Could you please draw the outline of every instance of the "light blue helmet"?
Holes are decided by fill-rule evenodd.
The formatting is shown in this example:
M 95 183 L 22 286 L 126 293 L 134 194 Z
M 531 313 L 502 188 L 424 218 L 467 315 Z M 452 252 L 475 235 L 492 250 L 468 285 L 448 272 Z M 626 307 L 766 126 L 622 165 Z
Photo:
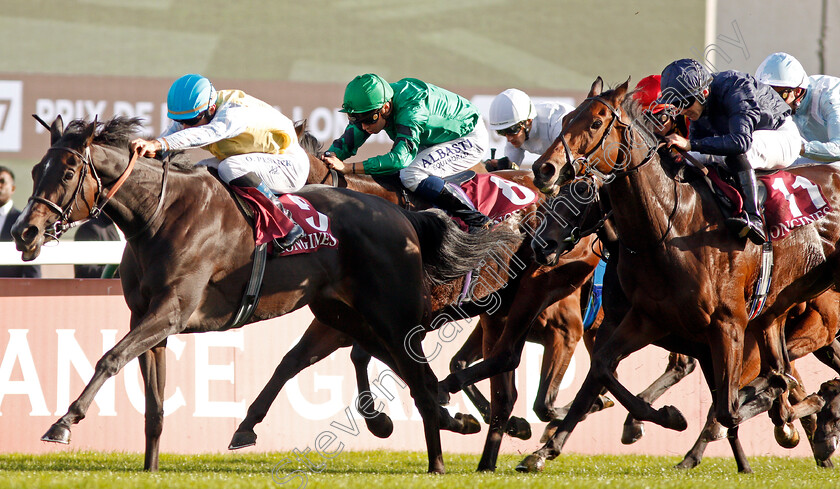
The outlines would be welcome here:
M 169 118 L 178 121 L 191 119 L 199 115 L 215 102 L 216 91 L 208 79 L 198 74 L 188 74 L 177 79 L 170 87 L 167 98 L 167 114 Z
M 809 80 L 807 74 L 799 61 L 791 55 L 783 52 L 778 52 L 770 55 L 761 63 L 756 72 L 755 77 L 758 81 L 775 87 L 798 88 L 807 89 L 809 85 Z

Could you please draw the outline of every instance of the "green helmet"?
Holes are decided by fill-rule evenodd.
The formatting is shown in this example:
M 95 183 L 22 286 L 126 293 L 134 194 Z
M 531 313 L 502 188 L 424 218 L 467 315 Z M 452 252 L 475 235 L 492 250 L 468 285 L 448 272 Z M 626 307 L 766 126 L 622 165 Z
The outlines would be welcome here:
M 393 97 L 394 92 L 391 86 L 381 77 L 375 74 L 366 74 L 355 77 L 346 87 L 341 112 L 352 113 L 362 113 L 372 111 L 380 108 Z

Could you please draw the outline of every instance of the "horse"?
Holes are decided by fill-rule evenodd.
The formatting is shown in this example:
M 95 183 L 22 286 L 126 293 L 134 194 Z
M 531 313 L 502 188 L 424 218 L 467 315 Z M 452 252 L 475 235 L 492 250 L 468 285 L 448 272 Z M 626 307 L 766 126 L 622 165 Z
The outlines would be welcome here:
M 549 421 L 559 415 L 553 407 L 560 381 L 583 330 L 579 301 L 579 289 L 591 274 L 598 259 L 589 249 L 588 239 L 579 250 L 548 271 L 531 265 L 530 248 L 526 243 L 517 250 L 507 271 L 512 271 L 514 262 L 521 264 L 511 277 L 475 275 L 474 280 L 499 287 L 496 300 L 472 301 L 454 307 L 462 290 L 462 283 L 456 281 L 446 287 L 434 287 L 431 295 L 436 317 L 447 316 L 457 318 L 480 315 L 479 327 L 482 334 L 482 348 L 488 352 L 508 323 L 519 329 L 534 322 L 541 326 L 534 335 L 546 348 L 535 410 L 542 420 Z M 235 432 L 229 447 L 234 449 L 252 445 L 256 442 L 255 426 L 264 419 L 271 404 L 287 381 L 303 369 L 338 349 L 353 344 L 348 337 L 317 323 L 317 318 L 301 339 L 283 359 L 262 391 L 248 409 L 248 413 Z M 512 374 L 491 378 L 491 402 L 489 407 L 485 406 L 476 389 L 470 391 L 490 428 L 478 470 L 494 470 L 503 432 L 524 439 L 530 437 L 530 425 L 523 419 L 510 416 L 516 396 Z M 379 196 L 403 205 L 411 201 L 400 189 L 395 181 L 363 175 L 343 175 L 331 172 L 318 156 L 318 142 L 301 130 L 301 140 L 310 155 L 309 184 L 328 184 Z M 385 438 L 391 434 L 394 426 L 387 416 L 368 407 L 364 418 L 369 429 L 374 435 Z M 355 347 L 351 353 L 360 392 L 368 392 L 367 361 L 364 352 Z M 536 221 L 536 205 L 511 218 L 532 234 Z M 495 174 L 535 190 L 527 172 L 508 171 Z M 477 432 L 478 426 L 467 416 L 457 416 L 452 424 L 459 433 Z M 553 290 L 550 299 L 534 294 L 533 290 Z M 450 366 L 456 370 L 464 362 L 457 354 Z M 607 408 L 612 401 L 603 398 L 598 406 Z M 461 354 L 473 359 L 474 353 L 461 350 Z M 474 345 L 475 339 L 472 335 L 466 344 Z M 540 313 L 550 305 L 559 301 L 544 313 Z M 359 405 L 367 400 L 361 397 Z
M 619 253 L 618 242 L 611 227 L 609 204 L 600 199 L 583 202 L 572 199 L 564 199 L 564 206 L 557 206 L 555 217 L 544 220 L 532 241 L 536 262 L 549 266 L 567 251 L 573 248 L 581 237 L 597 232 L 611 255 Z M 838 320 L 840 293 L 830 289 L 819 296 L 790 310 L 785 321 L 785 337 L 788 356 L 792 361 L 811 353 L 823 363 L 840 374 L 840 342 L 836 338 L 840 324 Z M 692 370 L 695 360 L 685 355 L 671 353 L 667 370 L 653 385 L 638 395 L 650 404 Z M 700 464 L 705 449 L 709 442 L 722 438 L 726 433 L 714 419 L 714 411 L 710 409 L 708 420 L 696 442 L 676 468 L 693 468 Z M 744 365 L 740 385 L 744 386 L 759 374 L 760 360 L 755 340 L 751 335 L 747 335 L 744 350 Z M 820 396 L 806 396 L 801 379 L 793 370 L 798 382 L 791 392 L 795 401 L 794 409 L 809 412 L 824 402 Z M 818 467 L 832 467 L 830 459 L 817 449 L 814 440 L 816 428 L 816 416 L 811 414 L 800 419 L 812 448 Z M 799 437 L 792 424 L 774 418 L 776 439 L 782 447 L 791 448 L 799 443 Z M 634 443 L 643 436 L 642 423 L 628 414 L 622 435 L 622 444 Z M 737 439 L 737 432 L 730 432 L 730 442 L 739 472 L 751 472 L 750 467 Z M 616 324 L 614 320 L 606 323 L 595 332 L 609 334 Z M 571 186 L 595 185 L 589 178 L 572 181 Z M 613 296 L 616 290 L 610 290 Z M 707 352 L 702 358 L 708 358 Z
M 768 293 L 766 309 L 749 325 L 759 342 L 762 374 L 739 394 L 744 340 L 747 328 L 747 299 L 759 273 L 760 247 L 731 238 L 707 188 L 675 179 L 673 163 L 658 153 L 659 146 L 639 104 L 626 96 L 629 81 L 602 93 L 603 83 L 599 77 L 592 85 L 587 98 L 569 117 L 559 137 L 534 164 L 535 184 L 548 193 L 575 176 L 588 172 L 604 178 L 606 191 L 614 205 L 612 215 L 619 241 L 618 276 L 631 306 L 611 336 L 595 338 L 598 353 L 564 423 L 545 446 L 524 459 L 518 468 L 524 471 L 541 470 L 546 459 L 558 456 L 571 430 L 603 385 L 639 420 L 649 420 L 670 429 L 683 430 L 688 424 L 673 405 L 656 410 L 624 388 L 612 374 L 620 359 L 651 343 L 682 353 L 693 349 L 689 345 L 708 345 L 712 370 L 705 373 L 712 392 L 716 420 L 732 430 L 741 422 L 765 410 L 789 385 L 790 364 L 786 357 L 781 323 L 788 308 L 820 294 L 835 282 L 836 247 L 840 231 L 840 178 L 836 171 L 825 166 L 795 170 L 823 188 L 833 210 L 818 222 L 793 230 L 787 238 L 773 245 L 775 258 L 773 283 Z M 782 418 L 789 422 L 790 406 L 782 399 Z
M 11 232 L 25 262 L 38 257 L 43 242 L 56 238 L 73 223 L 103 210 L 127 236 L 127 245 L 120 266 L 122 289 L 131 314 L 130 331 L 97 362 L 93 377 L 62 418 L 58 418 L 41 440 L 69 444 L 71 426 L 83 418 L 100 386 L 138 355 L 146 391 L 146 447 L 144 469 L 157 471 L 165 375 L 164 348 L 168 335 L 230 329 L 251 271 L 256 242 L 251 224 L 232 198 L 230 190 L 205 169 L 181 166 L 128 154 L 128 141 L 141 125 L 140 120 L 117 117 L 104 123 L 73 120 L 66 129 L 60 116 L 50 126 L 51 146 L 33 170 L 33 193 Z M 307 305 L 319 320 L 353 337 L 367 350 L 397 367 L 396 372 L 407 382 L 423 421 L 430 472 L 444 473 L 439 431 L 440 422 L 435 395 L 436 378 L 428 365 L 414 361 L 406 352 L 406 345 L 422 353 L 419 337 L 407 337 L 412 328 L 430 321 L 428 296 L 430 284 L 450 281 L 477 267 L 489 252 L 518 239 L 518 234 L 502 227 L 483 233 L 468 236 L 441 212 L 410 213 L 379 198 L 343 189 L 308 188 L 297 193 L 328 219 L 338 247 L 267 260 L 261 298 L 248 323 L 283 315 Z

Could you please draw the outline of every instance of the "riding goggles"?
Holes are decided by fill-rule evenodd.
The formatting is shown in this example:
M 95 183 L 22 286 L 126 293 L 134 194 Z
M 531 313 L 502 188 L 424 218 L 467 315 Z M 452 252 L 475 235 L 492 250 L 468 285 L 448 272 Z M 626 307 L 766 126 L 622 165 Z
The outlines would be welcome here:
M 522 129 L 524 123 L 520 122 L 514 125 L 507 128 L 496 131 L 498 135 L 504 137 L 517 135 Z
M 191 127 L 195 126 L 201 122 L 208 113 L 206 110 L 194 117 L 189 119 L 179 121 L 183 126 L 187 127 Z
M 381 115 L 381 109 L 377 109 L 367 112 L 354 114 L 352 113 L 348 113 L 348 118 L 350 123 L 356 125 L 368 125 L 376 123 L 379 119 Z

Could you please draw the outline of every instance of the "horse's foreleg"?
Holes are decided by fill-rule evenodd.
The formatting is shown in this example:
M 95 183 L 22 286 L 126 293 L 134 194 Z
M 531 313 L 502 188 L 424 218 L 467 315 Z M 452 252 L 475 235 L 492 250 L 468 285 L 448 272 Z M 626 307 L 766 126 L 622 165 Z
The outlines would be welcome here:
M 151 350 L 143 353 L 138 358 L 145 387 L 145 434 L 146 440 L 144 470 L 157 471 L 159 464 L 159 444 L 163 426 L 163 404 L 166 374 L 165 352 L 166 340 Z
M 232 450 L 254 445 L 257 437 L 254 431 L 255 425 L 263 421 L 271 405 L 287 381 L 311 365 L 325 358 L 339 348 L 350 346 L 353 342 L 348 336 L 332 328 L 316 319 L 312 322 L 298 342 L 283 358 L 275 370 L 272 376 L 257 397 L 248 408 L 247 414 L 235 432 L 228 448 Z
M 440 439 L 439 407 L 436 399 L 437 385 L 437 380 L 428 363 L 419 363 L 405 354 L 403 341 L 401 337 L 396 341 L 386 344 L 397 367 L 400 375 L 409 387 L 411 395 L 423 421 L 429 465 L 428 472 L 441 474 L 445 472 Z M 417 335 L 413 335 L 409 341 L 412 351 L 424 356 L 420 339 Z
M 506 372 L 490 378 L 491 395 L 489 428 L 482 455 L 478 465 L 478 471 L 492 471 L 496 470 L 497 459 L 501 444 L 517 395 L 514 380 L 515 372 Z
M 655 401 L 670 388 L 684 378 L 694 370 L 696 366 L 696 361 L 689 356 L 675 353 L 669 354 L 669 361 L 664 373 L 647 388 L 636 396 L 649 403 L 653 403 Z M 624 424 L 621 440 L 622 444 L 631 444 L 641 439 L 644 434 L 643 423 L 635 419 L 632 415 L 628 414 Z
M 543 447 L 529 455 L 516 466 L 516 470 L 522 472 L 538 472 L 543 470 L 546 460 L 554 459 L 562 453 L 562 449 L 571 433 L 576 426 L 586 415 L 602 391 L 602 385 L 591 369 L 590 370 L 575 397 L 567 414 L 559 424 L 558 428 L 547 441 Z
M 649 344 L 664 337 L 666 333 L 656 328 L 653 322 L 648 320 L 631 310 L 623 319 L 613 334 L 602 343 L 598 342 L 596 352 L 593 357 L 590 370 L 598 379 L 635 418 L 644 421 L 651 421 L 664 427 L 680 431 L 687 429 L 687 422 L 680 412 L 673 406 L 666 406 L 658 410 L 653 409 L 650 404 L 631 393 L 628 389 L 621 384 L 615 376 L 615 371 L 620 360 Z
M 67 413 L 56 421 L 42 437 L 43 441 L 62 443 L 70 443 L 70 427 L 84 418 L 89 407 L 102 385 L 119 371 L 131 360 L 162 342 L 165 338 L 182 330 L 188 316 L 194 309 L 194 305 L 187 311 L 181 311 L 179 299 L 173 295 L 157 299 L 139 322 L 135 323 L 132 319 L 132 327 L 127 335 L 123 338 L 97 362 L 93 376 L 77 399 L 69 407 Z
M 709 327 L 708 342 L 710 349 L 713 369 L 712 382 L 709 386 L 713 393 L 713 403 L 715 407 L 715 417 L 724 427 L 731 428 L 743 421 L 739 412 L 739 394 L 738 389 L 741 377 L 743 357 L 744 339 L 744 331 L 740 329 L 736 321 L 727 322 L 719 320 Z
M 583 326 L 579 304 L 580 299 L 579 294 L 573 294 L 546 309 L 540 319 L 544 324 L 542 328 L 542 342 L 544 349 L 539 386 L 533 408 L 539 419 L 546 422 L 563 417 L 568 410 L 562 410 L 554 407 L 560 384 L 572 358 L 577 345 L 583 335 Z
M 485 326 L 486 319 L 482 316 L 477 327 L 472 331 L 463 345 L 453 357 L 450 362 L 449 370 L 453 373 L 463 370 L 476 361 L 482 359 L 482 346 L 483 330 Z M 485 423 L 489 423 L 490 403 L 475 385 L 468 385 L 463 388 L 464 393 L 480 413 Z

